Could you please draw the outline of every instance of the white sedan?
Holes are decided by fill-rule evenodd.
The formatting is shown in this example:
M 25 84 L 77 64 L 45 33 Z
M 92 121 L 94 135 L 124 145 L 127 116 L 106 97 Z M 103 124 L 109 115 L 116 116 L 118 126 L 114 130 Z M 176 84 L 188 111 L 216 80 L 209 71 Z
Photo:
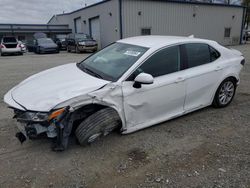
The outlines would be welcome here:
M 236 88 L 239 83 L 239 74 L 245 62 L 244 58 L 239 51 L 223 47 L 214 41 L 185 37 L 161 36 L 142 36 L 120 40 L 78 63 L 68 64 L 50 69 L 29 77 L 9 91 L 3 99 L 10 107 L 14 109 L 15 117 L 19 123 L 20 132 L 16 135 L 22 143 L 27 138 L 32 138 L 42 133 L 46 133 L 48 137 L 57 137 L 57 143 L 53 149 L 57 150 L 64 150 L 67 146 L 69 136 L 73 129 L 80 144 L 86 145 L 118 128 L 124 134 L 130 133 L 165 121 L 211 105 L 218 107 L 224 107 L 230 104 L 235 94 Z

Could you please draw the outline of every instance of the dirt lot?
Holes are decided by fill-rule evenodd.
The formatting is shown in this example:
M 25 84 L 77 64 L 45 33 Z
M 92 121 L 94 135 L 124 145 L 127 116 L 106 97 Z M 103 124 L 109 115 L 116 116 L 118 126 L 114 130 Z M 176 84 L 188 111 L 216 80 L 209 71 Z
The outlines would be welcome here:
M 128 135 L 120 135 L 115 133 L 85 148 L 78 145 L 73 141 L 67 151 L 60 153 L 52 152 L 50 148 L 51 142 L 46 139 L 29 141 L 21 145 L 14 136 L 17 130 L 15 122 L 12 118 L 12 112 L 2 101 L 4 95 L 9 89 L 28 76 L 48 68 L 67 63 L 78 61 L 84 58 L 87 54 L 69 54 L 64 52 L 56 55 L 32 55 L 0 57 L 0 161 L 0 187 L 63 187 L 67 188 L 90 187 L 102 188 L 139 187 L 203 187 L 216 188 L 223 187 L 250 188 L 250 68 L 250 64 L 247 63 L 241 75 L 241 82 L 234 100 L 230 106 L 224 109 L 216 109 L 209 107 L 177 119 Z M 233 47 L 244 53 L 246 60 L 250 63 L 250 45 Z

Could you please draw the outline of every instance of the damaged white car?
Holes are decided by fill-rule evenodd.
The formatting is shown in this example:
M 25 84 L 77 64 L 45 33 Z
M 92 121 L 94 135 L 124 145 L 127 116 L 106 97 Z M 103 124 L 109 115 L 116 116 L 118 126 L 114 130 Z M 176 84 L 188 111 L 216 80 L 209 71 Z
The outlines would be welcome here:
M 80 144 L 85 145 L 92 142 L 98 138 L 107 135 L 116 128 L 124 134 L 133 132 L 165 121 L 202 108 L 212 104 L 216 107 L 225 107 L 232 101 L 239 81 L 239 74 L 245 62 L 244 58 L 239 51 L 226 48 L 213 41 L 186 37 L 154 36 L 142 36 L 120 40 L 96 53 L 79 63 L 67 64 L 44 71 L 28 78 L 9 91 L 4 97 L 4 101 L 13 109 L 20 131 L 17 136 L 21 142 L 28 138 L 33 138 L 42 133 L 46 133 L 48 137 L 56 137 L 57 141 L 54 150 L 64 150 L 68 144 L 68 139 L 73 130 Z

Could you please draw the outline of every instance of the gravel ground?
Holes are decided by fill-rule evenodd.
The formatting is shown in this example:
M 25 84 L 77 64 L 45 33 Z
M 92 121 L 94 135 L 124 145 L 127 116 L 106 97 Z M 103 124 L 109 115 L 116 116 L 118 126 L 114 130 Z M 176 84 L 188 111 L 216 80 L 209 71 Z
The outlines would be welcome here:
M 81 60 L 89 54 L 71 54 L 63 52 L 59 54 L 43 55 L 26 54 L 22 56 L 12 56 L 0 57 L 0 161 L 0 187 L 30 187 L 34 188 L 41 187 L 70 187 L 75 188 L 86 187 L 95 188 L 172 187 L 218 188 L 223 187 L 250 188 L 250 88 L 250 64 L 246 64 L 241 74 L 241 82 L 234 100 L 226 109 L 216 109 L 209 107 L 162 124 L 128 135 L 120 135 L 115 133 L 87 147 L 81 147 L 73 141 L 67 151 L 60 153 L 51 152 L 51 141 L 47 139 L 29 141 L 21 145 L 14 136 L 17 131 L 15 122 L 12 118 L 12 112 L 2 101 L 3 96 L 8 90 L 28 76 L 51 67 Z M 250 45 L 233 46 L 244 53 L 247 62 L 250 62 Z

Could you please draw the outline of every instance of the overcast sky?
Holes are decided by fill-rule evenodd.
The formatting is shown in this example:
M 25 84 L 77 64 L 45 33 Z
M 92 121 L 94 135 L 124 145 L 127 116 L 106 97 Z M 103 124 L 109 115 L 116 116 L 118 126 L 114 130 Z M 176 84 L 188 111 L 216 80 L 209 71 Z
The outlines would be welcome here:
M 48 22 L 51 17 L 55 14 L 59 14 L 65 12 L 69 12 L 80 8 L 85 6 L 85 4 L 89 5 L 97 2 L 102 0 L 0 0 L 0 23 L 19 23 L 44 24 Z

